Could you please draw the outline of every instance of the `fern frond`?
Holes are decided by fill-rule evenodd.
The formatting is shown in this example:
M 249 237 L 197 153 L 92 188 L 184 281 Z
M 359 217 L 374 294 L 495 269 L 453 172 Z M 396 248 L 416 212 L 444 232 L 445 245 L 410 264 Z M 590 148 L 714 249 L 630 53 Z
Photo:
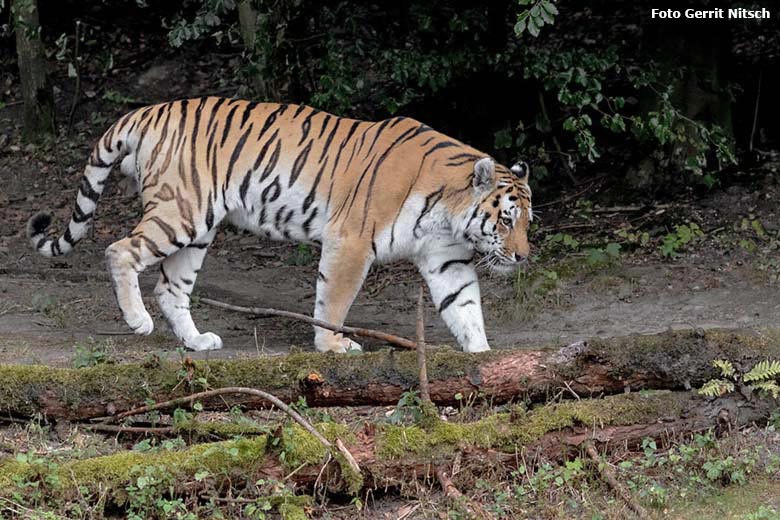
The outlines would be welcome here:
M 771 394 L 773 398 L 777 399 L 780 394 L 780 386 L 774 381 L 762 381 L 750 386 L 751 391 L 755 391 L 766 394 Z
M 780 361 L 775 360 L 773 361 L 766 360 L 756 364 L 752 369 L 743 376 L 743 380 L 746 382 L 768 380 L 780 376 Z
M 713 366 L 720 369 L 722 377 L 729 378 L 734 376 L 735 370 L 732 362 L 728 360 L 717 359 L 712 361 Z
M 733 392 L 735 387 L 733 382 L 722 379 L 712 379 L 704 384 L 698 391 L 699 394 L 709 397 L 719 397 L 731 392 Z

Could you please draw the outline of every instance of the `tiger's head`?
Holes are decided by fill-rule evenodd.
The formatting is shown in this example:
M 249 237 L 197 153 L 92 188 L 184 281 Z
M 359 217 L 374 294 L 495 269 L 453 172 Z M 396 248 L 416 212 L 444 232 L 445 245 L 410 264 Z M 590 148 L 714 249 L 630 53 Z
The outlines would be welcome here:
M 473 201 L 466 218 L 463 236 L 470 241 L 476 250 L 485 256 L 479 263 L 500 272 L 512 272 L 528 258 L 530 250 L 527 233 L 530 223 L 533 219 L 531 203 L 531 190 L 528 184 L 529 168 L 524 162 L 508 168 L 494 162 L 492 158 L 486 157 L 475 161 L 472 179 Z

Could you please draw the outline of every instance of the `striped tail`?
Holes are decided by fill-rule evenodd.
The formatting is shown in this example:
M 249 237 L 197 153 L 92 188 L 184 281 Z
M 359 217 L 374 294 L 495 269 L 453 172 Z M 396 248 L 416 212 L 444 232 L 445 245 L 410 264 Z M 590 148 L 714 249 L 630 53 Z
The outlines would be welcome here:
M 86 235 L 93 217 L 97 202 L 104 188 L 106 180 L 116 162 L 127 154 L 129 146 L 126 139 L 123 141 L 118 134 L 128 134 L 117 130 L 126 126 L 119 123 L 127 122 L 125 117 L 110 128 L 102 137 L 94 147 L 80 184 L 72 216 L 67 228 L 61 236 L 55 239 L 47 239 L 46 231 L 52 221 L 51 214 L 41 211 L 28 220 L 26 231 L 33 247 L 43 256 L 54 257 L 70 253 L 75 245 Z

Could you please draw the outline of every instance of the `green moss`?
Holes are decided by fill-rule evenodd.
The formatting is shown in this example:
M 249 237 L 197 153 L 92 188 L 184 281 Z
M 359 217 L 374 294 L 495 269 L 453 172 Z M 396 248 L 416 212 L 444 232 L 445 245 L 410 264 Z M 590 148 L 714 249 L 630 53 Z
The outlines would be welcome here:
M 677 397 L 669 392 L 653 392 L 640 394 L 636 393 L 599 399 L 591 399 L 540 406 L 530 411 L 518 410 L 513 414 L 506 413 L 493 415 L 472 423 L 454 423 L 439 421 L 426 430 L 418 426 L 385 426 L 377 436 L 377 457 L 384 459 L 398 459 L 410 454 L 435 456 L 450 453 L 454 447 L 474 447 L 500 449 L 512 453 L 517 447 L 535 442 L 546 433 L 580 425 L 590 426 L 623 425 L 632 424 L 669 413 L 674 414 L 682 408 L 682 403 L 676 401 Z
M 283 455 L 283 463 L 288 470 L 292 470 L 303 464 L 313 465 L 322 463 L 326 455 L 326 449 L 322 443 L 297 423 L 292 423 L 284 426 L 281 437 L 281 443 Z M 328 440 L 334 443 L 337 438 L 346 443 L 354 442 L 355 437 L 345 425 L 329 422 L 315 424 L 316 429 Z
M 81 485 L 93 492 L 106 492 L 116 503 L 122 503 L 125 497 L 125 489 L 138 475 L 142 468 L 160 468 L 175 482 L 185 482 L 192 479 L 197 472 L 206 470 L 218 477 L 229 471 L 246 471 L 259 466 L 265 455 L 267 440 L 266 435 L 252 439 L 240 439 L 193 446 L 181 451 L 159 452 L 123 452 L 111 455 L 67 462 L 45 467 L 39 464 L 32 464 L 15 461 L 9 461 L 0 465 L 0 496 L 14 491 L 15 481 L 38 480 L 44 471 L 55 476 L 60 485 L 47 491 L 53 495 L 68 497 L 76 496 Z
M 269 433 L 268 427 L 250 422 L 203 422 L 195 420 L 190 420 L 181 422 L 176 424 L 176 429 L 177 433 L 185 433 L 198 438 L 206 438 L 215 436 L 224 438 L 228 438 L 245 435 L 259 435 Z
M 299 505 L 291 503 L 284 503 L 279 506 L 278 510 L 283 520 L 306 520 L 308 517 L 305 512 L 304 508 Z

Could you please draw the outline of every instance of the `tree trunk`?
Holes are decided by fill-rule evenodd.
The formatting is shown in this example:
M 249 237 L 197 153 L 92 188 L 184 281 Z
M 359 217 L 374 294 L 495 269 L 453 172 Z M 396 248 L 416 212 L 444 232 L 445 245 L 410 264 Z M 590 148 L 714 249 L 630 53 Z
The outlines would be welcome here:
M 53 94 L 52 89 L 47 77 L 46 64 L 40 29 L 37 0 L 11 0 L 12 17 L 15 25 L 17 52 L 22 92 L 24 101 L 24 123 L 23 138 L 28 141 L 39 141 L 46 137 L 55 133 L 55 114 Z
M 578 453 L 586 442 L 608 449 L 638 446 L 646 436 L 657 439 L 715 428 L 722 432 L 765 419 L 777 402 L 769 400 L 747 400 L 739 393 L 713 400 L 704 399 L 691 392 L 662 392 L 628 394 L 545 405 L 526 411 L 520 405 L 511 412 L 491 415 L 472 423 L 456 423 L 434 420 L 425 427 L 369 424 L 355 434 L 340 424 L 323 423 L 316 426 L 329 440 L 342 439 L 362 470 L 362 485 L 369 487 L 395 486 L 434 474 L 436 468 L 449 467 L 456 453 L 461 452 L 462 467 L 470 467 L 476 472 L 499 465 L 513 466 L 520 460 L 560 460 Z M 273 442 L 270 434 L 252 438 L 196 445 L 182 451 L 150 453 L 126 452 L 90 459 L 69 461 L 49 466 L 38 462 L 28 463 L 12 459 L 0 464 L 0 496 L 16 491 L 12 482 L 40 481 L 43 495 L 54 500 L 90 496 L 107 498 L 107 502 L 121 505 L 126 498 L 126 489 L 138 475 L 151 472 L 168 476 L 176 493 L 198 493 L 199 485 L 194 479 L 194 473 L 205 470 L 217 489 L 224 480 L 231 479 L 233 485 L 261 477 L 292 481 L 309 489 L 318 480 L 337 493 L 356 486 L 344 478 L 337 464 L 330 464 L 323 470 L 322 465 L 326 459 L 325 448 L 303 429 L 295 425 L 277 430 L 280 442 Z M 57 478 L 47 478 L 46 472 L 53 472 Z M 48 490 L 49 482 L 57 482 Z
M 239 23 L 239 29 L 246 53 L 251 58 L 256 57 L 258 51 L 256 46 L 256 42 L 258 29 L 258 13 L 252 4 L 252 0 L 243 0 L 238 3 L 237 7 Z M 268 85 L 260 70 L 253 70 L 250 76 L 254 94 L 262 100 L 273 100 Z
M 107 364 L 85 369 L 63 369 L 39 366 L 0 365 L 0 413 L 27 418 L 39 412 L 47 417 L 79 420 L 117 414 L 143 403 L 150 398 L 161 401 L 203 390 L 203 380 L 209 388 L 240 386 L 262 389 L 289 403 L 304 397 L 310 406 L 379 405 L 396 404 L 403 392 L 418 387 L 417 353 L 386 350 L 354 356 L 341 356 L 305 353 L 237 360 L 186 361 L 182 364 L 167 362 L 154 365 Z M 500 350 L 477 354 L 454 352 L 448 348 L 428 349 L 427 358 L 430 397 L 436 404 L 454 404 L 472 394 L 500 403 L 516 399 L 543 401 L 552 394 L 583 397 L 644 389 L 688 389 L 698 387 L 717 375 L 712 360 L 723 359 L 732 361 L 738 369 L 749 370 L 757 361 L 780 358 L 780 331 L 720 330 L 692 330 L 591 340 L 563 347 L 550 347 L 539 350 Z M 224 409 L 227 404 L 241 404 L 249 408 L 266 406 L 260 399 L 240 397 L 202 402 L 203 406 Z

